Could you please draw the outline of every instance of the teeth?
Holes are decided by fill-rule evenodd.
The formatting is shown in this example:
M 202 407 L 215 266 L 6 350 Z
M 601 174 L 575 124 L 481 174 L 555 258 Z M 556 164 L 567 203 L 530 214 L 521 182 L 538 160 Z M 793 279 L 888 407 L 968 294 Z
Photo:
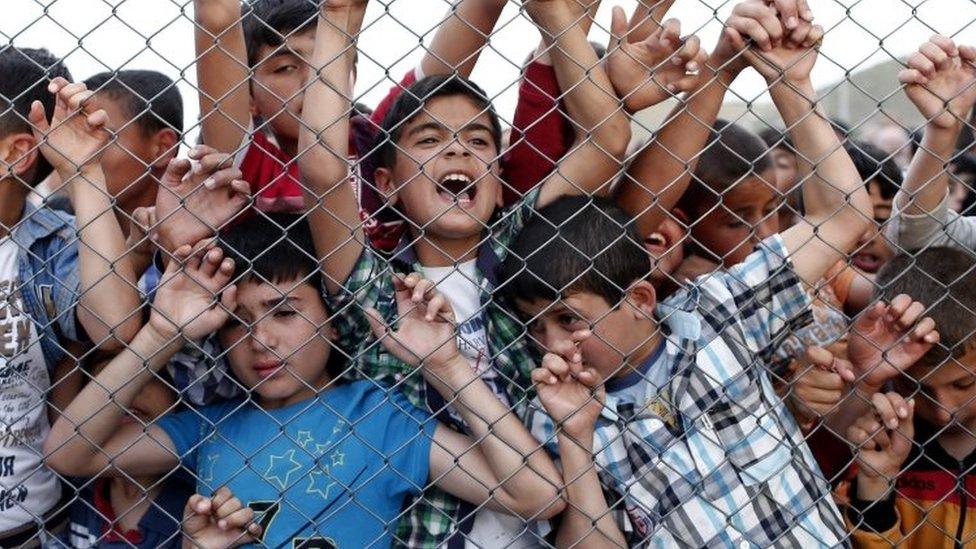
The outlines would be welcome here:
M 459 182 L 467 184 L 471 182 L 471 179 L 466 175 L 462 173 L 457 173 L 453 174 L 449 174 L 442 179 L 442 182 Z
M 650 235 L 647 239 L 647 242 L 652 245 L 660 246 L 662 247 L 666 245 L 666 240 L 661 233 L 655 232 Z

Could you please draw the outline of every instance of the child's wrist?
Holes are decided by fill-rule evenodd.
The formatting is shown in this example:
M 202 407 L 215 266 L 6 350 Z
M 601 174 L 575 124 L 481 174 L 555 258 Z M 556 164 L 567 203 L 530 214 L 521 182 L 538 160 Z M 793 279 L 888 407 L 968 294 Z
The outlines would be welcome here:
M 885 499 L 892 487 L 893 481 L 883 476 L 871 476 L 862 471 L 857 476 L 857 498 L 863 501 L 877 501 Z
M 451 390 L 455 392 L 459 391 L 471 384 L 473 380 L 479 377 L 464 357 L 458 353 L 445 360 L 439 361 L 432 361 L 423 368 L 425 375 L 431 378 L 430 381 L 447 386 Z

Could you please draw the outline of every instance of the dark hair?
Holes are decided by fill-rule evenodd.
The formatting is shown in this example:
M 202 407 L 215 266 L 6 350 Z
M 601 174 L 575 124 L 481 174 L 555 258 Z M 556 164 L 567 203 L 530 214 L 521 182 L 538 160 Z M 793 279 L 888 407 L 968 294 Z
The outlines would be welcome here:
M 235 260 L 234 282 L 238 284 L 249 281 L 275 283 L 304 282 L 312 285 L 318 296 L 323 296 L 324 280 L 314 255 L 314 246 L 309 225 L 305 217 L 295 214 L 273 213 L 261 214 L 237 223 L 220 236 L 220 245 L 226 256 Z M 334 351 L 330 353 L 326 369 L 334 380 L 343 375 L 346 365 L 344 353 Z
M 183 101 L 174 81 L 162 73 L 148 70 L 122 70 L 99 73 L 84 81 L 89 89 L 106 95 L 112 100 L 118 102 L 124 113 L 148 136 L 164 129 L 171 129 L 181 135 L 183 131 Z
M 774 128 L 767 128 L 759 132 L 759 136 L 770 150 L 779 148 L 788 150 L 791 153 L 796 154 L 792 140 L 789 135 L 782 131 Z
M 49 118 L 52 114 L 56 98 L 46 89 L 50 80 L 59 76 L 71 81 L 71 74 L 61 60 L 46 49 L 20 48 L 10 45 L 0 48 L 0 137 L 5 137 L 14 133 L 31 132 L 32 127 L 27 118 L 33 101 L 40 101 Z M 49 162 L 42 155 L 38 154 L 33 180 L 25 182 L 33 188 L 50 174 L 53 169 Z
M 539 299 L 554 301 L 571 293 L 588 292 L 601 296 L 612 306 L 619 304 L 632 282 L 649 277 L 651 262 L 630 217 L 611 200 L 599 197 L 571 196 L 561 198 L 537 211 L 525 225 L 509 247 L 509 252 L 498 271 L 500 297 L 512 307 L 516 299 L 528 301 Z
M 293 33 L 300 33 L 315 27 L 319 10 L 316 2 L 308 0 L 252 0 L 244 3 L 242 7 L 243 24 L 248 63 L 249 67 L 254 67 L 258 61 L 258 52 L 262 46 L 277 47 L 283 44 L 287 36 Z
M 881 298 L 889 301 L 899 294 L 906 294 L 927 307 L 926 314 L 934 320 L 940 335 L 940 343 L 934 346 L 918 363 L 927 366 L 937 366 L 951 358 L 958 358 L 974 348 L 973 337 L 976 331 L 976 259 L 972 252 L 950 247 L 930 247 L 916 254 L 901 254 L 890 260 L 879 272 L 876 283 Z
M 313 254 L 314 247 L 309 225 L 305 218 L 295 214 L 276 213 L 272 214 L 260 214 L 233 225 L 220 236 L 220 245 L 226 255 L 235 261 L 234 281 L 243 282 L 256 277 L 257 281 L 276 283 L 301 280 L 310 283 L 320 292 L 323 287 L 318 263 Z
M 713 127 L 710 137 L 702 152 L 688 189 L 680 200 L 678 206 L 688 214 L 700 211 L 703 205 L 710 205 L 720 201 L 722 196 L 743 179 L 751 174 L 758 175 L 772 167 L 769 151 L 762 139 L 740 125 L 723 120 L 718 120 Z
M 970 175 L 976 182 L 976 155 L 967 153 L 958 155 L 949 162 L 953 170 L 953 176 L 956 180 L 957 184 L 967 185 L 959 179 L 961 175 Z M 962 203 L 961 212 L 964 215 L 971 215 L 973 209 L 976 204 L 976 190 L 972 187 L 966 186 L 966 196 Z
M 900 188 L 903 180 L 902 172 L 894 160 L 892 155 L 884 152 L 875 146 L 863 141 L 849 140 L 843 147 L 852 160 L 865 186 L 872 182 L 876 182 L 879 186 L 881 196 L 886 199 L 893 199 Z
M 395 164 L 397 145 L 405 125 L 422 113 L 427 102 L 438 97 L 460 96 L 472 100 L 480 110 L 488 114 L 493 141 L 497 150 L 501 152 L 501 124 L 494 107 L 484 91 L 474 82 L 456 75 L 439 75 L 425 78 L 406 88 L 396 99 L 384 117 L 377 133 L 374 146 L 376 167 L 392 168 Z

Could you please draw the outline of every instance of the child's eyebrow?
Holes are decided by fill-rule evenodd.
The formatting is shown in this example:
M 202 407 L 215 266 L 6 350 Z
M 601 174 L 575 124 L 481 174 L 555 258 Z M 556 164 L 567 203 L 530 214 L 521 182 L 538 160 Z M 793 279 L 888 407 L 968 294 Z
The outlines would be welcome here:
M 292 56 L 302 59 L 306 59 L 306 55 L 304 55 L 300 52 L 284 44 L 283 44 L 272 53 L 263 59 L 262 63 L 268 62 L 279 57 Z
M 412 136 L 425 131 L 430 130 L 445 130 L 447 129 L 444 125 L 437 122 L 426 122 L 428 123 L 421 124 L 410 129 L 407 133 L 408 136 Z
M 268 309 L 273 309 L 285 304 L 289 302 L 297 300 L 296 296 L 283 296 L 278 298 L 274 298 L 262 301 L 262 306 Z
M 450 132 L 451 130 L 444 125 L 435 121 L 427 122 L 410 129 L 406 134 L 410 136 L 429 130 L 446 131 Z M 492 129 L 488 126 L 484 124 L 476 122 L 469 123 L 456 132 L 457 133 L 471 132 L 475 131 L 492 133 Z

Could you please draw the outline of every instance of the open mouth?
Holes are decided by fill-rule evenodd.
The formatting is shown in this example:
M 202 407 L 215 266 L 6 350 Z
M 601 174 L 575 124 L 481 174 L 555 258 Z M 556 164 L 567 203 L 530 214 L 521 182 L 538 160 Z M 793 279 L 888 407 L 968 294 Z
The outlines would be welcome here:
M 460 172 L 446 174 L 438 183 L 438 195 L 442 200 L 452 203 L 456 203 L 462 206 L 468 206 L 472 204 L 477 193 L 477 187 L 468 175 Z
M 663 233 L 655 232 L 644 239 L 645 248 L 654 255 L 659 257 L 668 251 L 668 242 Z
M 857 252 L 852 258 L 852 264 L 858 269 L 868 273 L 876 273 L 880 268 L 882 263 L 881 258 L 874 254 L 865 252 Z

